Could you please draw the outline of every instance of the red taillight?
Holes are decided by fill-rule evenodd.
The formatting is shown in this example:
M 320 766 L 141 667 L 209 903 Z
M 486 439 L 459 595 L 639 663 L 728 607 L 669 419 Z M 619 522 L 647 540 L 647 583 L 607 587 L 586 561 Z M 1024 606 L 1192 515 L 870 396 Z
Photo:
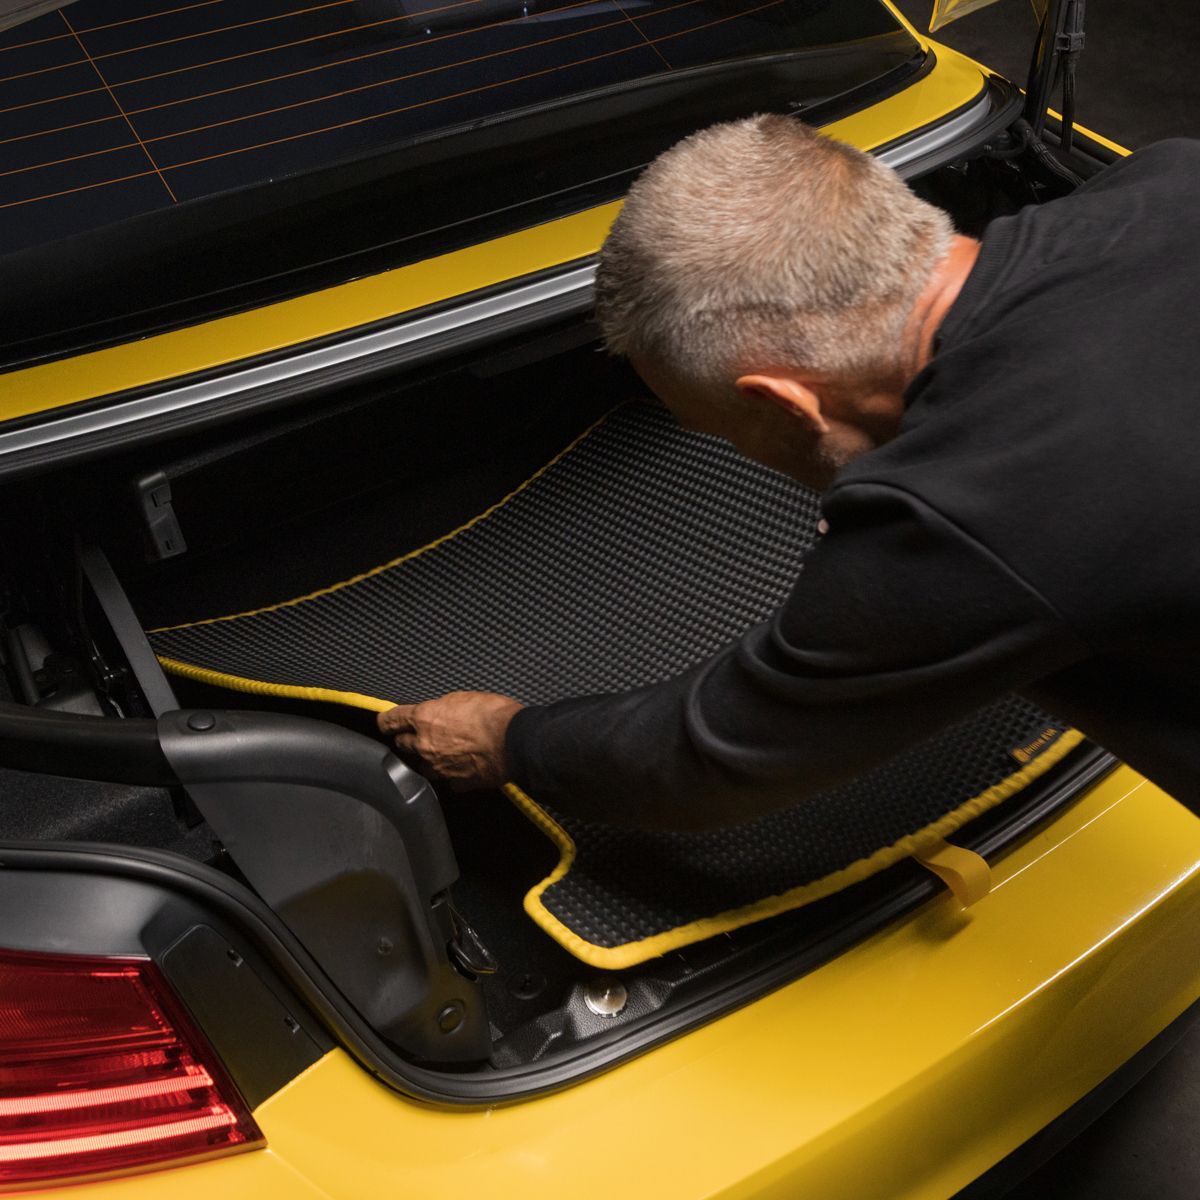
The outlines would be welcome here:
M 101 958 L 0 951 L 0 1188 L 123 1171 L 249 1147 L 262 1141 L 261 1133 L 216 1056 L 175 999 L 153 963 L 145 959 Z

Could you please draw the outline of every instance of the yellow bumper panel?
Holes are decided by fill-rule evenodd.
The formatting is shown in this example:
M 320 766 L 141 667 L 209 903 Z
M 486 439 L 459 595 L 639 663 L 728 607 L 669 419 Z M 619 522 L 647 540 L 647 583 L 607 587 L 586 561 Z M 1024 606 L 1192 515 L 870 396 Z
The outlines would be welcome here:
M 1121 768 L 996 866 L 993 891 L 965 914 L 948 895 L 757 1002 L 561 1093 L 505 1107 L 455 1111 L 419 1104 L 391 1092 L 339 1050 L 330 1053 L 255 1111 L 269 1148 L 231 1158 L 56 1192 L 117 1200 L 336 1200 L 570 1197 L 583 1200 L 661 1196 L 679 1200 L 947 1200 L 1102 1082 L 1200 996 L 1200 820 L 1127 768 Z
M 564 1093 L 505 1108 L 464 1112 L 435 1110 L 391 1094 L 340 1052 L 332 1053 L 256 1112 L 275 1152 L 333 1197 L 403 1196 L 411 1200 L 483 1195 L 503 1200 L 565 1194 L 581 1200 L 662 1195 L 679 1200 L 793 1200 L 800 1195 L 829 1200 L 945 1200 L 1064 1111 L 1142 1047 L 1200 994 L 1200 821 L 1124 767 L 997 866 L 994 890 L 965 914 L 948 895 L 812 973 L 745 1008 Z

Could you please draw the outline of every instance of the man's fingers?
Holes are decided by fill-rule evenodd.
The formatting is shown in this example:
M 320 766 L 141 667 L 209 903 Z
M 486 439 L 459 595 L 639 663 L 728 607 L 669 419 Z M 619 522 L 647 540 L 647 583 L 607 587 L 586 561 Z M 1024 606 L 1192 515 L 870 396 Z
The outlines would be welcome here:
M 513 716 L 522 706 L 516 699 L 491 693 L 456 692 L 418 704 L 398 705 L 377 716 L 379 731 L 391 739 L 397 751 L 416 764 L 425 775 L 447 782 L 458 791 L 497 785 L 506 778 L 504 743 L 506 729 Z
M 414 726 L 412 718 L 413 705 L 400 705 L 379 714 L 377 718 L 377 725 L 380 731 L 384 733 L 396 734 L 413 730 Z
M 415 761 L 423 762 L 422 756 L 416 747 L 417 736 L 414 732 L 408 731 L 392 735 L 392 743 L 397 752 Z

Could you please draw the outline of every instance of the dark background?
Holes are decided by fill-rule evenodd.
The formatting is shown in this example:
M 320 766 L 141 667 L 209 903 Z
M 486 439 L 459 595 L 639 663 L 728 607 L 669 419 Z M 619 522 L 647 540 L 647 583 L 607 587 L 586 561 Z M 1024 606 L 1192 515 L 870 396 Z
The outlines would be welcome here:
M 1087 0 L 1085 48 L 1078 69 L 1077 122 L 1131 149 L 1165 137 L 1200 135 L 1200 4 L 1195 0 Z M 1036 26 L 1029 0 L 999 0 L 993 5 L 941 28 L 933 37 L 1021 84 L 1026 78 Z M 927 29 L 933 0 L 897 0 L 898 7 L 923 32 Z
M 1152 1072 L 1067 1149 L 1012 1193 L 1009 1200 L 1196 1200 L 1200 1195 L 1200 1024 Z M 1077 122 L 1130 149 L 1167 137 L 1200 135 L 1200 2 L 1190 0 L 1088 0 L 1086 22 L 1086 41 L 1078 72 Z M 942 28 L 932 36 L 1016 81 L 1024 82 L 1036 27 L 1028 0 L 999 0 L 993 6 Z M 924 32 L 933 0 L 897 0 L 902 12 Z M 1200 270 L 1200 263 L 1185 265 L 1185 269 Z

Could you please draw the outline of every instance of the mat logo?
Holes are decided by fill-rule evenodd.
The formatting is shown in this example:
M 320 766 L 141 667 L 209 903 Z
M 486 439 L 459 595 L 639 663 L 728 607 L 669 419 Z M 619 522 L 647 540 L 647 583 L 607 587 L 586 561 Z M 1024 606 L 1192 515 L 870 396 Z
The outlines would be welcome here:
M 1023 745 L 1011 749 L 1010 754 L 1018 763 L 1025 764 L 1029 762 L 1061 736 L 1064 730 L 1056 727 L 1046 727 L 1031 741 Z

